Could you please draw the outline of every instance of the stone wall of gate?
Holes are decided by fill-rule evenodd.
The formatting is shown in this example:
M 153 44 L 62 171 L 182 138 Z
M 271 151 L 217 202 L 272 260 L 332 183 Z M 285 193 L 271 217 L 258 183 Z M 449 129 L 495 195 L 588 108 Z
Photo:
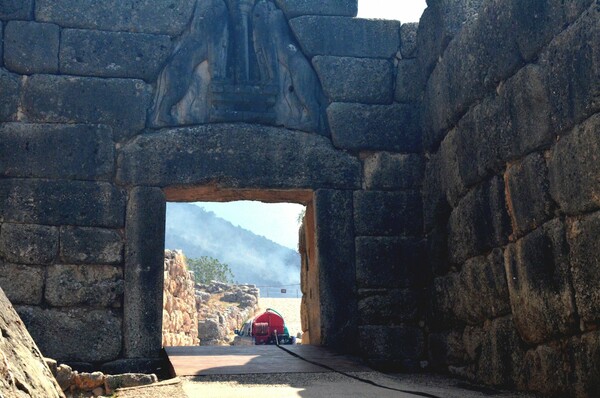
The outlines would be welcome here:
M 600 125 L 600 12 L 598 1 L 431 1 L 420 22 L 418 63 L 425 76 L 422 116 L 424 148 L 427 160 L 424 184 L 424 224 L 428 236 L 430 264 L 433 276 L 428 343 L 430 366 L 491 385 L 538 391 L 548 396 L 594 397 L 600 389 L 600 363 L 598 251 L 593 244 L 598 238 L 598 152 Z
M 423 251 L 420 186 L 424 165 L 415 96 L 408 61 L 415 58 L 416 24 L 356 19 L 357 0 L 323 1 L 290 0 L 258 1 L 252 13 L 230 10 L 239 2 L 214 0 L 106 0 L 10 0 L 0 3 L 0 283 L 44 354 L 83 369 L 99 368 L 107 373 L 147 370 L 160 366 L 163 274 L 164 212 L 165 200 L 216 199 L 246 198 L 295 201 L 314 204 L 316 259 L 319 265 L 319 331 L 312 334 L 322 343 L 346 351 L 361 352 L 376 363 L 394 363 L 412 369 L 425 357 L 422 311 L 416 306 L 423 282 L 412 275 L 422 261 L 418 254 Z M 213 43 L 225 43 L 226 52 L 194 42 L 199 33 L 216 33 Z M 205 14 L 226 16 L 232 20 L 207 27 Z M 235 28 L 238 18 L 250 28 L 246 36 Z M 180 69 L 188 72 L 185 82 L 178 79 Z M 398 64 L 405 65 L 406 72 L 397 73 Z M 410 350 L 403 349 L 403 341 L 410 341 Z

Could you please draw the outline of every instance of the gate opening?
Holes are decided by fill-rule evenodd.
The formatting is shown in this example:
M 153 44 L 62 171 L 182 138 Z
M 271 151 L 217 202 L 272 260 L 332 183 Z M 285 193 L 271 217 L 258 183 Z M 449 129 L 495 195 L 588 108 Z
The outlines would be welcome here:
M 167 193 L 167 207 L 165 227 L 165 279 L 163 297 L 163 346 L 205 346 L 248 345 L 255 341 L 243 332 L 245 323 L 270 308 L 284 317 L 289 343 L 320 344 L 320 309 L 314 233 L 314 215 L 311 192 L 234 192 L 199 194 L 197 188 L 195 194 L 187 192 Z

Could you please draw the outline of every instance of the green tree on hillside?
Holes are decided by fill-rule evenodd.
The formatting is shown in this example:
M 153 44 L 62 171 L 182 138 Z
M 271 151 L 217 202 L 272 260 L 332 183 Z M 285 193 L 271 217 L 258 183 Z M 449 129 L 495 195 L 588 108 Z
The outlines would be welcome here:
M 196 283 L 201 283 L 206 284 L 215 281 L 226 283 L 234 283 L 234 276 L 228 264 L 221 263 L 219 260 L 206 256 L 198 258 L 186 258 L 189 270 L 194 272 Z

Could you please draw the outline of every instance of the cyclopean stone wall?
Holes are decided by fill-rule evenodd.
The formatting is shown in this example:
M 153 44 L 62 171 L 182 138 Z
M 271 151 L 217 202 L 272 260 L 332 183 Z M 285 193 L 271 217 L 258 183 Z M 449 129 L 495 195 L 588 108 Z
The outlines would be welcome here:
M 427 77 L 422 109 L 423 140 L 427 161 L 424 183 L 424 211 L 433 279 L 428 344 L 431 366 L 492 385 L 539 391 L 549 396 L 592 397 L 600 391 L 600 352 L 598 284 L 598 219 L 598 153 L 600 126 L 600 17 L 598 1 L 503 1 L 485 0 L 468 2 L 430 1 L 419 27 L 419 64 Z
M 597 1 L 431 0 L 419 24 L 356 19 L 357 1 L 261 0 L 255 9 L 252 1 L 232 0 L 111 1 L 31 0 L 1 2 L 0 120 L 0 282 L 44 354 L 70 363 L 103 368 L 106 372 L 148 370 L 160 363 L 165 201 L 254 199 L 305 203 L 314 210 L 311 280 L 319 294 L 311 306 L 310 339 L 344 351 L 356 350 L 375 365 L 404 370 L 427 368 L 451 372 L 488 384 L 540 391 L 553 395 L 591 396 L 598 390 L 599 374 L 597 223 L 599 50 Z M 210 15 L 232 18 L 229 22 L 210 19 Z M 196 42 L 208 34 L 211 45 Z

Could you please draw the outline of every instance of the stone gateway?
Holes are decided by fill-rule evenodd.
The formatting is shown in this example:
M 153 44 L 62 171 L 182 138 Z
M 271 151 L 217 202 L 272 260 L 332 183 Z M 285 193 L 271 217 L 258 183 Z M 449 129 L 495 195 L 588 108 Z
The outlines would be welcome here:
M 160 365 L 163 298 L 165 201 L 236 200 L 290 201 L 308 205 L 302 234 L 303 316 L 310 342 L 361 355 L 374 366 L 393 370 L 445 372 L 493 386 L 540 392 L 549 396 L 594 397 L 600 389 L 600 252 L 596 249 L 600 230 L 600 172 L 597 154 L 600 149 L 600 12 L 597 1 L 511 0 L 430 0 L 419 24 L 356 18 L 358 0 L 21 0 L 0 3 L 0 283 L 43 354 L 78 367 L 111 373 L 149 371 Z

